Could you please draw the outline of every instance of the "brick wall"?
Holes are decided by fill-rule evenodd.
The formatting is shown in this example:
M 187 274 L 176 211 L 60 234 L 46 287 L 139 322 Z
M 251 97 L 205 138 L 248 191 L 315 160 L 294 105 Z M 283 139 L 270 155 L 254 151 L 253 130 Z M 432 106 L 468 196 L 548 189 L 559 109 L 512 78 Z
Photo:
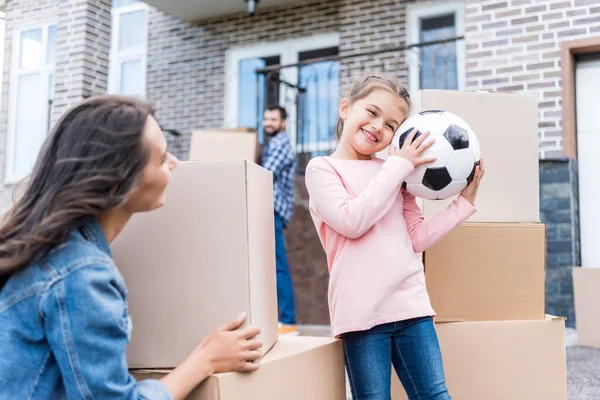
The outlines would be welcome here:
M 539 100 L 540 158 L 562 158 L 560 41 L 600 35 L 600 2 L 593 0 L 484 0 L 467 1 L 465 12 L 465 30 L 467 53 L 467 89 L 492 89 L 500 91 L 526 91 L 537 95 Z
M 411 1 L 402 0 L 400 1 L 346 1 L 340 2 L 339 14 L 340 28 L 340 55 L 374 51 L 403 46 L 406 39 L 406 7 Z M 345 94 L 350 88 L 353 81 L 365 72 L 386 72 L 392 74 L 408 84 L 406 57 L 406 52 L 391 52 L 376 55 L 353 57 L 342 61 L 340 66 L 341 76 L 341 93 Z
M 53 121 L 57 120 L 69 107 L 85 98 L 95 94 L 106 93 L 109 57 L 111 26 L 111 0 L 76 0 L 59 2 L 58 15 L 57 56 L 55 75 L 55 95 Z

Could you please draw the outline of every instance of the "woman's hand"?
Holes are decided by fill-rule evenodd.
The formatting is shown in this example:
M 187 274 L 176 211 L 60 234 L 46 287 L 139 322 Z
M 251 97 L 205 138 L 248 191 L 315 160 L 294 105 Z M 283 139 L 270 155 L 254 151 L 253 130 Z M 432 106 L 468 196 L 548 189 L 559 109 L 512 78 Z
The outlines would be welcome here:
M 258 363 L 252 361 L 260 359 L 262 343 L 254 338 L 261 332 L 257 327 L 249 327 L 239 330 L 237 329 L 245 322 L 246 314 L 242 314 L 234 320 L 215 330 L 201 342 L 193 352 L 176 368 L 161 380 L 170 392 L 175 400 L 182 400 L 199 384 L 214 373 L 236 371 L 243 372 L 256 371 L 259 367 Z
M 243 313 L 238 318 L 215 330 L 207 337 L 202 341 L 196 350 L 203 358 L 207 360 L 211 368 L 210 372 L 215 373 L 235 371 L 244 372 L 253 371 L 258 369 L 258 364 L 252 362 L 259 359 L 261 355 L 260 349 L 263 344 L 258 340 L 254 339 L 261 331 L 255 327 L 248 327 L 241 330 L 237 330 L 243 323 L 246 317 Z

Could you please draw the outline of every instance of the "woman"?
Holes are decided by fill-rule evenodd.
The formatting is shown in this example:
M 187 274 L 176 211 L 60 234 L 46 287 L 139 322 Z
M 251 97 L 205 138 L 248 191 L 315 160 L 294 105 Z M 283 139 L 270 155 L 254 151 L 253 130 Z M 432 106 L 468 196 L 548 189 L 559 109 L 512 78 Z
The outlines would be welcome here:
M 116 96 L 97 96 L 78 104 L 63 116 L 44 145 L 22 196 L 5 217 L 0 228 L 0 398 L 21 399 L 29 398 L 182 399 L 198 384 L 212 373 L 230 371 L 252 371 L 259 367 L 253 362 L 259 358 L 261 343 L 254 338 L 260 331 L 253 327 L 238 330 L 246 317 L 242 315 L 205 338 L 180 366 L 160 381 L 149 380 L 138 383 L 127 373 L 126 348 L 130 331 L 125 284 L 111 257 L 109 244 L 119 233 L 134 213 L 154 210 L 165 203 L 165 190 L 178 160 L 168 152 L 165 139 L 148 103 L 132 98 Z

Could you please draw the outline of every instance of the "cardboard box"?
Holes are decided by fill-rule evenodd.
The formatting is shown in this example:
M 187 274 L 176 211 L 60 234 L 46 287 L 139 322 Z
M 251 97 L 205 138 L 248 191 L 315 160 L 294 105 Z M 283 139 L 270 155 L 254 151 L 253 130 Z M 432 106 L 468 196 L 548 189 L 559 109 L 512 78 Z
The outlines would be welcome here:
M 500 93 L 433 90 L 421 90 L 412 94 L 414 113 L 432 109 L 441 109 L 455 114 L 467 121 L 477 135 L 486 166 L 486 173 L 479 188 L 477 198 L 478 212 L 469 218 L 470 222 L 539 222 L 539 181 L 538 120 L 537 98 L 533 95 Z M 436 201 L 424 201 L 423 211 L 426 216 L 430 216 L 445 208 L 454 198 Z
M 454 230 L 424 253 L 426 283 L 433 307 L 437 314 L 436 321 L 443 322 L 489 320 L 543 319 L 545 314 L 545 282 L 546 226 L 541 223 L 465 223 Z
M 245 128 L 239 128 L 235 129 L 221 129 L 193 131 L 191 136 L 189 160 L 211 160 L 244 159 L 253 162 L 259 163 L 260 148 L 258 141 L 258 136 L 256 130 Z
M 262 329 L 260 337 L 266 351 L 276 342 L 278 333 L 278 314 L 276 300 L 276 281 L 272 173 L 255 164 L 242 160 L 182 162 L 173 172 L 172 181 L 167 190 L 167 205 L 153 212 L 134 215 L 119 237 L 111 244 L 114 258 L 127 283 L 129 309 L 133 324 L 131 341 L 128 347 L 128 363 L 130 367 L 153 368 L 175 367 L 215 328 L 234 318 L 241 312 L 247 312 L 247 322 Z
M 197 387 L 186 399 L 191 400 L 230 400 L 249 399 L 272 400 L 346 400 L 346 391 L 343 349 L 341 341 L 329 338 L 297 337 L 281 337 L 270 352 L 261 361 L 259 370 L 252 373 L 230 373 L 216 374 L 210 377 Z M 138 380 L 151 378 L 160 380 L 168 371 L 132 371 L 134 377 Z
M 575 310 L 578 345 L 589 347 L 600 348 L 600 268 L 575 267 L 572 272 L 573 276 Z
M 564 319 L 549 316 L 545 319 L 529 321 L 466 322 L 458 323 L 437 323 L 436 328 L 439 339 L 449 393 L 453 399 L 464 400 L 567 400 L 565 333 Z M 395 373 L 392 373 L 392 400 L 407 400 L 406 394 Z

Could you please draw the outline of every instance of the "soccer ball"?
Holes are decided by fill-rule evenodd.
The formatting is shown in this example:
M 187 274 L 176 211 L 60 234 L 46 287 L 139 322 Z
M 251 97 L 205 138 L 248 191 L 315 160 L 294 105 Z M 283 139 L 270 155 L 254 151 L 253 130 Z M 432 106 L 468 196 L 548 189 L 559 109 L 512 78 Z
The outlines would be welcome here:
M 435 138 L 434 144 L 422 153 L 422 157 L 436 157 L 435 162 L 419 166 L 408 176 L 403 184 L 407 191 L 417 197 L 430 200 L 439 200 L 448 198 L 458 194 L 472 181 L 480 156 L 479 143 L 477 137 L 469 125 L 461 118 L 449 112 L 440 110 L 428 110 L 415 115 L 407 119 L 398 129 L 391 144 L 401 148 L 413 128 L 418 130 L 415 139 L 426 131 L 430 132 L 430 138 Z

